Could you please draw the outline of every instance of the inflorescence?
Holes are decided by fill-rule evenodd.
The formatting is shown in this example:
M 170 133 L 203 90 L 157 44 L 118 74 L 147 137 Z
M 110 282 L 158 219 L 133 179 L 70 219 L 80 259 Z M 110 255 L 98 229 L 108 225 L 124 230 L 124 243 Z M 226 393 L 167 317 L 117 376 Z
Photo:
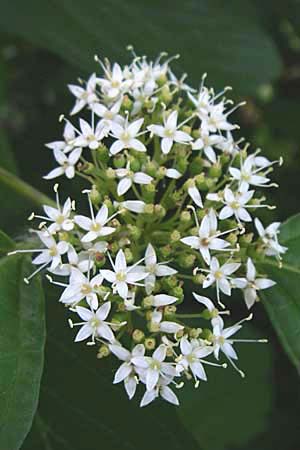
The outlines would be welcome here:
M 135 394 L 138 384 L 143 385 L 144 391 L 140 405 L 145 406 L 159 396 L 174 404 L 179 404 L 175 391 L 191 379 L 197 385 L 206 378 L 205 365 L 225 368 L 227 364 L 219 360 L 222 353 L 230 364 L 243 376 L 236 364 L 238 357 L 234 347 L 235 342 L 251 342 L 233 337 L 242 327 L 243 322 L 252 319 L 252 314 L 234 325 L 225 326 L 224 319 L 228 314 L 227 301 L 233 290 L 240 290 L 249 310 L 258 299 L 258 291 L 276 284 L 258 273 L 253 261 L 256 255 L 275 257 L 279 262 L 286 249 L 278 243 L 279 223 L 273 223 L 265 228 L 255 214 L 262 208 L 271 208 L 260 194 L 262 188 L 277 186 L 268 179 L 274 165 L 282 161 L 270 161 L 257 151 L 249 154 L 249 144 L 242 139 L 235 140 L 233 133 L 239 127 L 231 121 L 232 113 L 244 103 L 234 104 L 224 96 L 229 87 L 218 93 L 205 86 L 206 73 L 197 91 L 185 83 L 186 75 L 178 79 L 172 72 L 169 59 L 163 53 L 153 62 L 135 55 L 132 49 L 133 61 L 125 67 L 95 58 L 103 71 L 103 75 L 92 74 L 86 83 L 80 79 L 78 85 L 68 85 L 76 100 L 70 116 L 81 115 L 77 121 L 60 116 L 64 126 L 63 139 L 46 145 L 53 153 L 56 165 L 44 178 L 50 180 L 62 175 L 70 179 L 79 176 L 89 185 L 83 193 L 89 208 L 87 215 L 77 214 L 75 202 L 69 198 L 61 205 L 57 183 L 54 187 L 57 207 L 44 206 L 44 216 L 32 214 L 29 219 L 43 220 L 34 232 L 44 246 L 18 252 L 37 252 L 32 263 L 40 267 L 24 281 L 29 281 L 37 272 L 47 268 L 49 281 L 63 288 L 60 300 L 70 311 L 70 327 L 78 329 L 74 340 L 97 346 L 99 359 L 113 354 L 121 363 L 114 376 L 114 383 L 122 382 L 130 400 Z M 184 301 L 200 308 L 197 313 L 179 312 Z M 216 289 L 214 302 L 205 295 L 208 287 Z

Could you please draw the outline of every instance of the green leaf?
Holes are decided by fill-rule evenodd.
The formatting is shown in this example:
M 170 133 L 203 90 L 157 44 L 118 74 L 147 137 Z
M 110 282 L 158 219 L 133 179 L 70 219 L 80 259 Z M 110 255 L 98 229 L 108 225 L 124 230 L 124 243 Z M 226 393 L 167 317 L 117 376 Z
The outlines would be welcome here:
M 176 407 L 159 400 L 147 408 L 139 408 L 139 402 L 143 389 L 140 385 L 135 399 L 129 400 L 122 384 L 112 385 L 115 370 L 121 363 L 114 358 L 96 359 L 97 348 L 75 343 L 73 338 L 78 330 L 69 328 L 67 320 L 70 315 L 58 301 L 60 292 L 50 287 L 47 298 L 47 337 L 45 369 L 42 382 L 40 402 L 33 428 L 21 450 L 46 450 L 50 449 L 71 450 L 88 450 L 96 448 L 108 450 L 122 449 L 127 450 L 156 450 L 165 449 L 166 443 L 174 450 L 190 449 L 197 450 L 198 446 L 181 424 L 176 413 Z
M 266 260 L 259 266 L 264 273 L 277 282 L 276 286 L 269 290 L 262 292 L 261 296 L 272 323 L 285 350 L 298 371 L 300 371 L 300 299 L 299 295 L 300 275 L 300 213 L 287 220 L 281 227 L 280 239 L 280 243 L 288 248 L 288 252 L 284 255 L 282 268 L 279 268 L 274 260 Z
M 267 428 L 270 413 L 272 409 L 273 392 L 271 383 L 273 378 L 271 349 L 269 344 L 243 343 L 235 345 L 239 356 L 238 365 L 246 374 L 246 378 L 242 379 L 239 375 L 230 365 L 225 370 L 211 367 L 207 368 L 208 381 L 200 383 L 199 389 L 195 389 L 192 382 L 183 386 L 183 401 L 181 407 L 177 410 L 182 422 L 193 435 L 201 447 L 206 450 L 219 450 L 235 448 L 241 448 L 256 436 Z M 239 333 L 239 337 L 256 339 L 260 337 L 255 329 L 249 325 L 245 325 L 245 329 Z
M 45 335 L 44 308 L 44 300 L 42 288 L 39 279 L 35 278 L 28 287 L 23 280 L 33 268 L 26 258 L 20 257 L 8 257 L 0 260 L 0 375 L 0 448 L 4 450 L 16 450 L 20 448 L 31 426 L 37 405 L 43 364 L 43 355 Z
M 0 256 L 1 254 L 5 254 L 10 251 L 11 251 L 15 248 L 15 244 L 14 241 L 1 230 L 0 231 Z
M 185 2 L 174 0 L 172 4 L 158 0 L 133 0 L 129 3 L 122 0 L 90 0 L 88 6 L 80 0 L 54 0 L 50 2 L 41 2 L 37 0 L 13 0 L 2 5 L 0 23 L 2 30 L 20 35 L 41 46 L 49 49 L 81 68 L 84 72 L 94 70 L 93 57 L 95 53 L 112 58 L 117 58 L 123 62 L 128 60 L 124 47 L 128 44 L 134 44 L 139 54 L 156 55 L 160 50 L 165 50 L 172 54 L 180 53 L 182 57 L 181 68 L 190 74 L 193 81 L 198 83 L 202 72 L 208 72 L 210 82 L 219 86 L 231 84 L 237 89 L 239 94 L 248 94 L 256 89 L 258 85 L 270 82 L 278 77 L 281 69 L 281 63 L 273 42 L 261 24 L 258 12 L 250 1 L 228 0 L 225 5 L 222 0 L 189 0 Z

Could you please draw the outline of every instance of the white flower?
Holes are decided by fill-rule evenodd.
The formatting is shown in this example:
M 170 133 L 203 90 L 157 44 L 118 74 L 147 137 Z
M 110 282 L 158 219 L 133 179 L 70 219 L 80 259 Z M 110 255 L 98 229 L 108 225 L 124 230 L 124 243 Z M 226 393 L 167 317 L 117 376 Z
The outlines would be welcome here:
M 39 238 L 46 247 L 45 249 L 38 249 L 30 250 L 30 252 L 41 252 L 37 257 L 33 259 L 32 263 L 36 265 L 42 264 L 44 268 L 46 265 L 50 264 L 50 269 L 53 270 L 58 267 L 61 263 L 61 256 L 67 252 L 69 245 L 67 242 L 63 241 L 56 243 L 55 239 L 46 231 L 36 231 Z
M 238 192 L 234 193 L 230 188 L 226 187 L 224 191 L 224 201 L 225 205 L 220 212 L 219 216 L 220 220 L 226 219 L 234 215 L 238 222 L 242 221 L 247 222 L 253 221 L 250 215 L 246 209 L 250 206 L 246 204 L 253 198 L 254 190 L 248 191 L 242 193 Z M 209 196 L 206 197 L 209 198 Z
M 172 378 L 167 378 L 164 374 L 164 377 L 160 376 L 157 385 L 151 390 L 146 390 L 142 398 L 140 403 L 140 407 L 145 407 L 153 401 L 160 396 L 165 400 L 170 403 L 177 406 L 179 405 L 179 401 L 175 393 L 171 389 L 168 385 L 172 382 Z
M 146 356 L 141 356 L 133 357 L 132 360 L 133 364 L 139 368 L 144 369 L 146 389 L 149 391 L 153 390 L 157 384 L 160 376 L 167 376 L 172 377 L 177 375 L 175 368 L 171 363 L 164 362 L 166 355 L 166 347 L 163 343 L 153 352 L 152 357 Z
M 127 299 L 128 293 L 128 285 L 140 285 L 138 281 L 145 279 L 148 274 L 143 271 L 138 266 L 139 261 L 135 265 L 127 267 L 125 256 L 123 250 L 119 250 L 116 256 L 115 263 L 111 260 L 113 271 L 105 269 L 100 270 L 101 275 L 110 283 L 111 283 L 113 288 L 123 299 Z
M 58 195 L 57 196 L 57 208 L 52 207 L 47 205 L 43 205 L 43 208 L 48 217 L 41 216 L 35 215 L 34 217 L 40 218 L 44 220 L 54 222 L 48 227 L 49 233 L 54 234 L 61 230 L 68 231 L 72 230 L 74 227 L 73 221 L 70 216 L 72 209 L 72 203 L 70 198 L 68 198 L 62 208 L 59 202 Z
M 67 178 L 72 179 L 75 175 L 75 167 L 74 167 L 77 163 L 81 155 L 82 149 L 80 148 L 76 148 L 70 152 L 68 156 L 62 151 L 58 149 L 54 149 L 54 154 L 55 160 L 59 163 L 60 167 L 58 167 L 49 172 L 46 176 L 42 177 L 45 179 L 52 179 L 64 174 L 65 174 Z
M 218 237 L 225 233 L 217 233 L 217 220 L 215 212 L 211 208 L 209 214 L 205 215 L 201 222 L 201 224 L 199 227 L 197 216 L 195 215 L 197 220 L 198 232 L 198 236 L 189 236 L 181 239 L 181 242 L 195 249 L 199 250 L 204 260 L 208 264 L 210 264 L 211 257 L 210 254 L 210 250 L 214 250 L 221 251 L 230 245 L 228 242 Z
M 216 283 L 217 294 L 218 302 L 220 303 L 219 289 L 225 294 L 229 296 L 231 295 L 230 275 L 236 271 L 240 267 L 241 263 L 226 263 L 220 266 L 219 262 L 216 257 L 212 257 L 210 265 L 210 270 L 200 269 L 203 271 L 209 273 L 203 283 L 203 288 L 209 288 L 212 284 Z
M 130 352 L 119 344 L 112 344 L 108 346 L 110 350 L 119 360 L 124 361 L 118 369 L 115 374 L 113 383 L 115 384 L 124 381 L 124 386 L 127 393 L 129 399 L 132 399 L 136 391 L 137 383 L 137 378 L 134 365 L 132 361 L 133 358 L 136 357 L 144 356 L 145 352 L 145 348 L 143 344 L 139 344 L 134 347 L 131 352 Z
M 95 343 L 95 338 L 99 337 L 105 339 L 110 342 L 113 342 L 115 339 L 114 335 L 110 327 L 110 323 L 105 321 L 109 314 L 111 307 L 111 302 L 106 302 L 100 306 L 96 312 L 90 310 L 86 308 L 78 306 L 76 308 L 77 313 L 83 321 L 83 322 L 73 324 L 76 326 L 81 325 L 81 327 L 75 338 L 75 342 L 83 341 L 92 335 L 92 343 Z
M 233 111 L 231 110 L 225 113 L 225 105 L 223 101 L 215 105 L 209 105 L 209 112 L 208 116 L 203 116 L 203 121 L 201 125 L 204 130 L 215 133 L 219 130 L 231 131 L 237 127 L 229 123 L 227 119 L 228 115 Z
M 187 371 L 190 369 L 195 379 L 195 380 L 200 379 L 206 381 L 207 377 L 202 363 L 204 358 L 213 352 L 213 346 L 200 346 L 198 342 L 193 343 L 188 340 L 186 336 L 183 336 L 180 340 L 180 346 L 181 354 L 179 358 L 176 366 L 176 370 L 179 374 L 183 371 Z
M 118 63 L 114 63 L 112 70 L 108 67 L 103 67 L 105 72 L 106 78 L 98 78 L 97 81 L 100 85 L 103 92 L 110 100 L 117 98 L 120 95 L 124 93 L 128 90 L 133 81 L 124 79 L 124 75 L 122 69 Z
M 229 171 L 233 178 L 239 182 L 239 187 L 242 192 L 248 191 L 249 185 L 252 185 L 260 187 L 264 187 L 267 182 L 271 181 L 266 177 L 261 175 L 257 175 L 258 172 L 261 171 L 261 168 L 255 168 L 255 155 L 249 155 L 246 159 L 242 165 L 241 163 L 241 168 L 239 169 L 232 167 L 229 168 Z
M 162 320 L 163 318 L 163 314 L 161 310 L 154 310 L 151 317 L 151 327 L 153 327 L 155 331 L 160 331 L 169 334 L 175 334 L 184 329 L 184 326 L 172 321 Z M 159 296 L 158 294 L 159 299 L 155 300 L 157 304 L 163 302 L 163 297 Z M 168 304 L 174 303 L 174 302 L 179 299 L 177 299 Z M 173 297 L 171 296 L 163 296 L 166 297 Z M 169 301 L 166 298 L 165 301 Z M 173 299 L 175 299 L 175 298 L 174 296 Z
M 177 271 L 168 266 L 163 263 L 158 263 L 156 253 L 154 247 L 149 243 L 146 250 L 145 255 L 145 270 L 148 274 L 145 280 L 145 288 L 148 295 L 153 291 L 156 281 L 156 277 L 160 277 L 174 275 Z
M 64 263 L 58 266 L 58 267 L 52 271 L 50 267 L 48 270 L 53 274 L 61 276 L 69 276 L 71 273 L 73 267 L 77 268 L 84 273 L 90 271 L 94 266 L 94 261 L 90 257 L 88 252 L 84 251 L 77 253 L 73 246 L 70 243 L 67 253 L 68 263 Z
M 269 256 L 277 256 L 280 260 L 280 255 L 285 253 L 287 251 L 287 247 L 285 247 L 279 244 L 278 239 L 279 230 L 280 226 L 280 222 L 275 222 L 264 228 L 261 222 L 258 218 L 255 218 L 255 226 L 266 248 L 264 253 Z
M 81 240 L 84 244 L 93 241 L 99 237 L 106 236 L 114 232 L 116 228 L 105 226 L 116 214 L 112 216 L 108 217 L 108 208 L 104 203 L 95 216 L 94 215 L 93 209 L 90 198 L 88 195 L 89 204 L 90 206 L 91 218 L 81 215 L 76 215 L 74 218 L 74 222 L 84 230 L 88 231 Z
M 215 152 L 213 148 L 213 147 L 218 145 L 219 144 L 223 141 L 223 137 L 221 135 L 215 134 L 209 134 L 206 130 L 202 130 L 201 133 L 201 137 L 197 139 L 193 144 L 192 142 L 192 149 L 195 150 L 203 150 L 206 156 L 213 164 L 217 161 Z
M 199 91 L 197 98 L 192 95 L 188 93 L 189 98 L 195 106 L 196 108 L 197 113 L 202 120 L 208 116 L 210 105 L 212 101 L 211 93 L 203 84 L 206 74 L 202 77 L 202 84 Z
M 125 194 L 131 187 L 133 183 L 139 184 L 146 185 L 151 183 L 153 179 L 152 177 L 142 172 L 132 172 L 129 167 L 125 168 L 120 168 L 115 170 L 117 177 L 121 179 L 118 184 L 117 188 L 117 192 L 119 196 L 121 196 Z
M 113 122 L 120 123 L 124 122 L 123 116 L 119 115 L 119 111 L 122 103 L 122 98 L 109 107 L 101 103 L 96 103 L 93 107 L 93 112 L 103 119 L 98 124 L 104 136 L 107 136 L 111 129 Z
M 179 179 L 182 175 L 178 170 L 173 168 L 168 168 L 170 169 L 166 169 L 165 176 L 172 179 Z
M 123 125 L 112 122 L 111 127 L 112 135 L 116 140 L 110 148 L 110 152 L 113 156 L 118 153 L 124 149 L 132 149 L 141 152 L 146 152 L 146 146 L 136 138 L 145 132 L 138 133 L 145 119 L 141 118 L 129 124 L 128 125 L 127 119 Z
M 98 309 L 98 302 L 97 289 L 101 286 L 103 279 L 102 275 L 100 274 L 97 275 L 90 280 L 77 268 L 73 267 L 71 270 L 71 274 L 68 285 L 62 294 L 59 301 L 66 304 L 74 305 L 80 302 L 81 300 L 86 299 L 87 302 L 92 309 Z
M 52 150 L 56 150 L 56 149 L 64 152 L 65 153 L 69 153 L 74 147 L 74 142 L 76 135 L 75 133 L 75 129 L 71 123 L 67 121 L 65 125 L 63 134 L 64 140 L 60 141 L 56 141 L 49 143 L 46 144 L 46 147 L 52 149 Z
M 76 101 L 74 106 L 70 114 L 72 115 L 76 114 L 86 106 L 91 106 L 95 103 L 99 101 L 99 100 L 95 91 L 96 87 L 97 79 L 95 74 L 92 74 L 86 84 L 86 86 L 84 89 L 82 86 L 74 85 L 67 85 L 72 94 L 76 97 Z
M 99 121 L 95 128 L 94 123 L 92 123 L 92 126 L 86 121 L 80 117 L 79 121 L 80 129 L 81 131 L 79 135 L 75 140 L 75 144 L 80 147 L 87 147 L 93 150 L 97 149 L 99 147 L 100 143 L 105 135 L 105 124 L 101 121 Z
M 162 138 L 161 145 L 162 152 L 165 154 L 169 153 L 172 147 L 174 142 L 177 142 L 182 144 L 186 144 L 192 141 L 192 137 L 185 132 L 177 130 L 182 125 L 177 125 L 178 112 L 173 110 L 169 116 L 166 120 L 164 117 L 164 125 L 149 125 L 148 128 L 152 134 L 157 135 Z
M 260 290 L 269 288 L 276 284 L 275 282 L 269 279 L 263 278 L 256 278 L 256 270 L 251 258 L 248 258 L 247 263 L 247 271 L 246 278 L 236 278 L 233 283 L 237 287 L 243 289 L 245 302 L 249 310 L 253 306 L 255 302 L 258 298 L 257 291 Z

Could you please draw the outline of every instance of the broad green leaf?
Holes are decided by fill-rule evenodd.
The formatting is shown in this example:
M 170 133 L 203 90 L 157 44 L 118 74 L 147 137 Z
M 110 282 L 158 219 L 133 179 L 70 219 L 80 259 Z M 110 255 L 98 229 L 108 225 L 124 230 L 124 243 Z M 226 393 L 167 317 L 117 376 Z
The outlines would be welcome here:
M 124 62 L 127 56 L 124 47 L 128 44 L 134 44 L 138 53 L 153 56 L 163 50 L 173 54 L 181 53 L 182 59 L 180 67 L 191 75 L 193 81 L 198 83 L 202 72 L 208 72 L 210 82 L 221 86 L 230 84 L 236 88 L 239 94 L 248 94 L 254 91 L 258 85 L 273 81 L 280 74 L 281 66 L 278 54 L 272 41 L 261 24 L 258 12 L 250 1 L 228 0 L 225 5 L 222 0 L 196 0 L 165 2 L 158 0 L 133 0 L 129 3 L 121 0 L 90 0 L 88 6 L 80 0 L 54 0 L 50 2 L 41 2 L 37 0 L 13 0 L 9 2 L 2 2 L 1 9 L 0 26 L 2 30 L 20 35 L 34 43 L 51 50 L 81 68 L 83 72 L 94 70 L 93 57 L 95 53 L 112 58 L 117 58 Z
M 129 400 L 122 384 L 112 385 L 114 373 L 121 363 L 114 358 L 100 360 L 96 358 L 97 348 L 73 342 L 76 331 L 69 328 L 67 321 L 69 314 L 58 301 L 60 292 L 50 288 L 47 299 L 47 337 L 45 369 L 42 382 L 40 401 L 38 411 L 33 427 L 21 450 L 70 450 L 111 449 L 134 450 L 138 449 L 149 450 L 163 450 L 167 445 L 174 450 L 190 449 L 195 450 L 200 449 L 181 424 L 177 416 L 175 407 L 159 400 L 154 404 L 142 409 L 138 406 L 143 390 L 141 385 L 135 399 Z
M 264 305 L 281 342 L 291 360 L 298 370 L 300 370 L 300 299 L 299 295 L 300 275 L 300 213 L 287 220 L 281 227 L 280 242 L 288 248 L 288 252 L 284 255 L 282 268 L 279 268 L 276 262 L 269 259 L 264 261 L 260 266 L 262 271 L 268 275 L 268 277 L 278 282 L 272 289 L 264 291 L 261 295 L 263 299 Z
M 182 395 L 183 399 L 182 405 L 177 411 L 182 422 L 195 438 L 203 450 L 219 450 L 235 448 L 242 448 L 260 433 L 264 431 L 267 427 L 270 413 L 272 409 L 273 392 L 272 387 L 272 357 L 270 344 L 248 343 L 235 344 L 239 357 L 237 364 L 246 374 L 246 378 L 242 379 L 238 373 L 229 365 L 226 369 L 207 367 L 208 382 L 201 382 L 199 388 L 195 389 L 192 382 L 184 386 Z M 239 338 L 259 338 L 258 332 L 248 323 L 240 333 Z
M 0 256 L 3 254 L 5 254 L 15 248 L 15 244 L 14 241 L 1 230 L 0 231 Z
M 45 334 L 44 309 L 44 300 L 42 288 L 39 279 L 35 278 L 28 287 L 23 280 L 33 268 L 26 258 L 20 257 L 7 257 L 0 260 L 0 448 L 4 450 L 16 450 L 20 448 L 31 426 L 37 405 L 43 365 L 43 357 Z

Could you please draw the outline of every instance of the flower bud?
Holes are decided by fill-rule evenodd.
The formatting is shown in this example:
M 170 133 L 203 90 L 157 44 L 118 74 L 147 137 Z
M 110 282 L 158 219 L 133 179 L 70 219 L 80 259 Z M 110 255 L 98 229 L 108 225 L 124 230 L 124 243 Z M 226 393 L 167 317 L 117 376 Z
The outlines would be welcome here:
M 116 177 L 115 172 L 115 170 L 111 168 L 108 168 L 106 171 L 106 175 L 108 179 L 114 179 Z
M 202 329 L 200 328 L 193 328 L 189 330 L 189 335 L 191 339 L 195 339 L 199 338 L 200 334 L 202 333 Z
M 129 95 L 124 95 L 121 107 L 122 109 L 122 110 L 126 111 L 130 111 L 132 108 L 132 104 L 133 106 L 132 100 L 127 96 Z
M 171 242 L 176 242 L 180 240 L 181 236 L 180 232 L 176 230 L 175 230 L 171 233 L 170 238 Z
M 130 163 L 130 169 L 134 172 L 135 172 L 139 171 L 141 167 L 140 164 L 139 160 L 136 158 L 131 158 Z
M 221 176 L 222 172 L 222 168 L 219 163 L 215 163 L 217 164 L 212 165 L 209 170 L 209 175 L 214 178 L 219 178 Z
M 154 205 L 152 204 L 146 204 L 145 208 L 144 209 L 144 214 L 149 215 L 153 215 L 154 213 Z
M 155 186 L 153 183 L 149 183 L 149 184 L 141 186 L 142 192 L 142 196 L 144 201 L 147 202 L 151 202 L 151 204 L 154 200 L 156 191 Z
M 158 167 L 156 163 L 152 161 L 149 161 L 145 166 L 145 170 L 146 174 L 147 174 L 153 177 L 156 177 L 157 173 Z
M 166 74 L 162 73 L 157 79 L 156 81 L 158 85 L 159 86 L 161 87 L 162 86 L 167 82 L 167 78 Z
M 131 263 L 133 260 L 133 255 L 130 249 L 128 248 L 127 247 L 124 251 L 125 256 L 127 263 Z
M 186 210 L 184 211 L 180 214 L 180 221 L 182 221 L 184 223 L 189 223 L 187 222 L 191 221 L 192 217 L 190 212 Z
M 172 295 L 178 298 L 179 302 L 181 302 L 184 296 L 184 294 L 183 289 L 179 286 L 177 286 L 171 290 L 171 295 Z
M 161 205 L 160 204 L 156 204 L 154 207 L 154 214 L 160 218 L 163 218 L 165 216 L 166 212 L 165 208 Z
M 197 257 L 193 254 L 181 254 L 180 256 L 179 254 L 178 261 L 179 265 L 183 268 L 189 268 L 193 266 L 195 262 L 196 258 Z
M 97 358 L 100 359 L 104 358 L 105 357 L 109 356 L 110 352 L 109 347 L 106 345 L 104 344 L 100 346 L 97 354 Z
M 90 197 L 92 203 L 97 206 L 101 201 L 102 199 L 102 197 L 96 186 L 97 185 L 92 185 L 92 188 L 90 194 L 89 193 Z
M 196 284 L 202 285 L 206 277 L 202 274 L 198 273 L 200 274 L 196 274 L 193 278 L 193 282 Z
M 191 161 L 190 166 L 190 171 L 192 176 L 195 176 L 199 174 L 203 169 L 203 159 L 201 156 L 197 156 Z
M 122 168 L 124 167 L 126 163 L 126 159 L 124 155 L 125 154 L 120 153 L 116 155 L 113 160 L 113 164 L 115 168 Z
M 172 252 L 172 249 L 170 245 L 166 245 L 163 247 L 161 247 L 160 251 L 162 258 L 162 259 L 166 259 L 169 258 Z
M 146 338 L 144 342 L 144 345 L 147 350 L 153 350 L 156 346 L 156 342 L 155 338 Z
M 153 296 L 148 296 L 143 299 L 142 304 L 144 308 L 151 308 L 153 305 L 153 300 L 154 302 Z
M 238 237 L 237 237 L 236 233 L 233 232 L 229 234 L 226 239 L 231 245 L 235 245 L 237 242 L 238 241 Z
M 170 90 L 169 86 L 165 84 L 162 88 L 160 92 L 159 98 L 162 102 L 166 104 L 166 105 L 170 103 L 173 97 L 170 91 Z
M 127 228 L 129 232 L 129 234 L 134 240 L 138 240 L 141 237 L 142 231 L 141 229 L 134 225 L 129 224 L 128 223 Z
M 135 329 L 132 334 L 132 338 L 134 342 L 138 344 L 139 343 L 140 343 L 144 340 L 145 336 L 144 332 L 143 331 L 139 329 Z
M 175 314 L 177 309 L 178 308 L 174 305 L 167 305 L 164 309 L 164 316 L 170 316 Z
M 94 164 L 90 162 L 85 162 L 87 163 L 84 163 L 82 170 L 85 174 L 93 174 L 95 170 L 95 168 Z
M 101 162 L 102 162 L 106 163 L 109 159 L 109 152 L 107 147 L 103 144 L 101 144 L 96 151 L 97 159 Z

